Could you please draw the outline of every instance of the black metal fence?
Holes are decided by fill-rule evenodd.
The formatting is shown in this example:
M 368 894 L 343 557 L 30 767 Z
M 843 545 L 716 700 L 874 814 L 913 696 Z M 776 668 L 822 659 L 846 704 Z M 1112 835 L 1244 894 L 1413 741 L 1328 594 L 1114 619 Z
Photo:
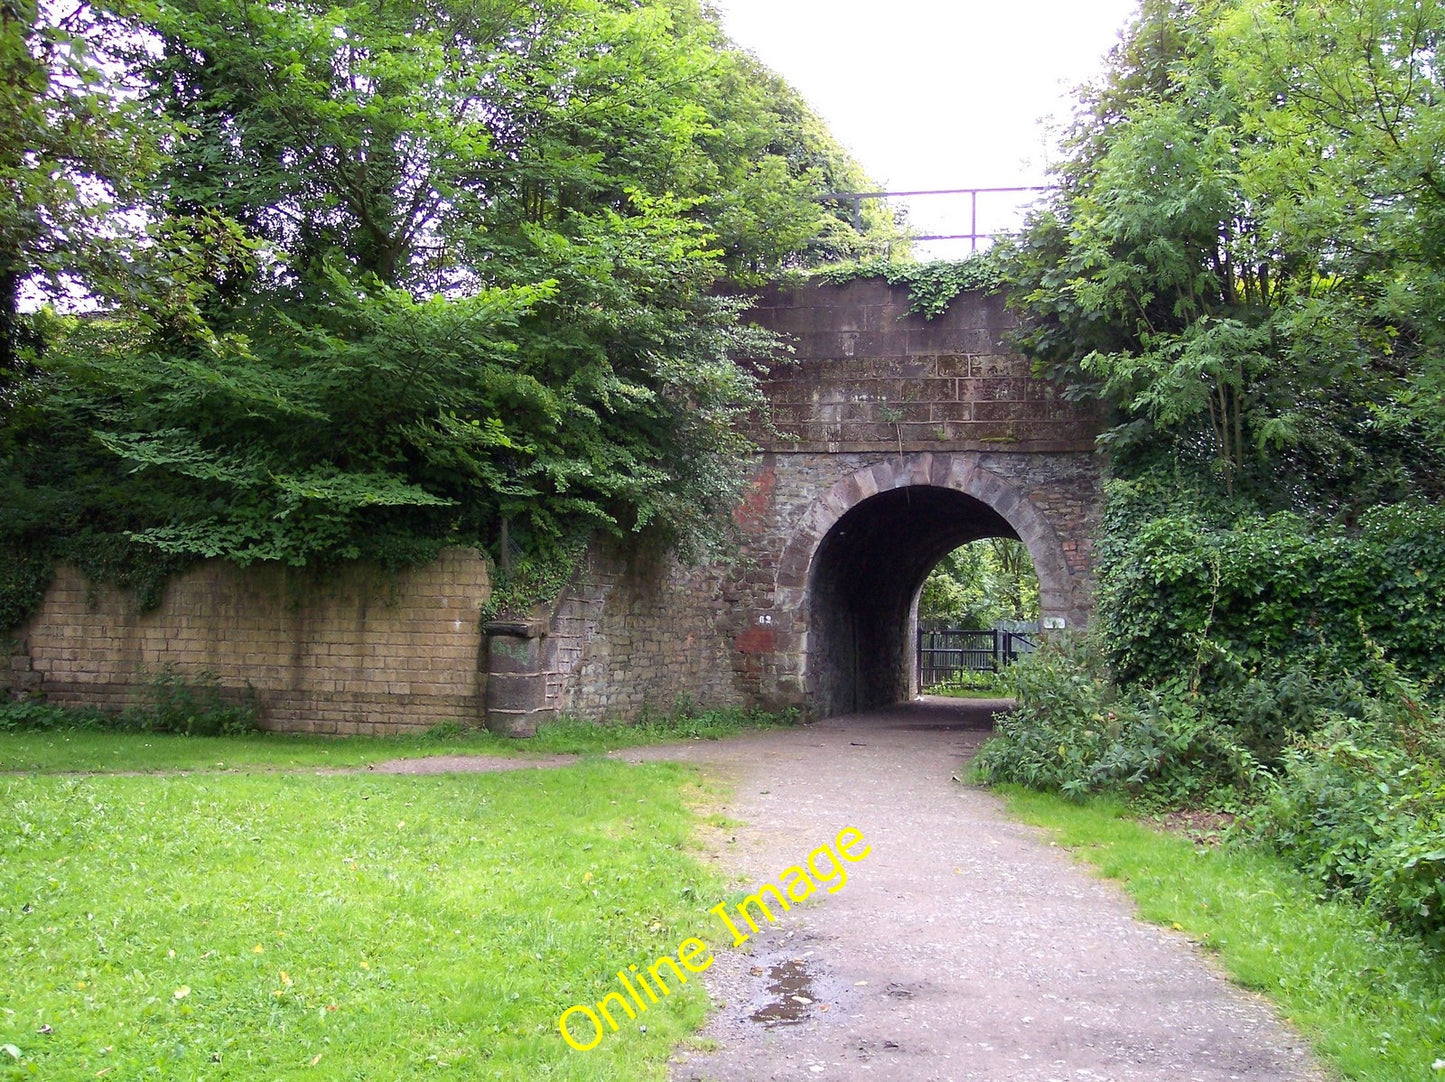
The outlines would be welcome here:
M 920 690 L 942 687 L 967 685 L 970 677 L 980 674 L 995 674 L 1037 646 L 1035 634 L 1001 630 L 943 629 L 919 628 L 917 649 L 918 683 Z

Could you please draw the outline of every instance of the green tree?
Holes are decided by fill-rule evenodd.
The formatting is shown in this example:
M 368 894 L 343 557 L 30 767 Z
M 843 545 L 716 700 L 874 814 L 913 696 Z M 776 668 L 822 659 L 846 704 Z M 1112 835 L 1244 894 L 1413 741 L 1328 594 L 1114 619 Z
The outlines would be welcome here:
M 1322 508 L 1439 489 L 1440 428 L 1430 407 L 1439 386 L 1434 310 L 1440 246 L 1431 247 L 1438 199 L 1425 171 L 1439 128 L 1431 46 L 1437 8 L 1320 0 L 1307 11 L 1250 0 L 1147 0 L 1103 81 L 1087 98 L 1052 207 L 1032 224 L 1013 253 L 1024 342 L 1047 372 L 1073 382 L 1075 395 L 1102 393 L 1121 409 L 1112 444 L 1123 454 L 1165 450 L 1176 462 L 1207 465 L 1228 493 L 1242 482 L 1256 495 L 1290 504 L 1313 500 Z
M 563 232 L 588 215 L 634 212 L 633 191 L 676 198 L 678 214 L 709 226 L 730 269 L 766 272 L 806 256 L 810 249 L 867 248 L 862 237 L 838 238 L 839 223 L 813 197 L 862 177 L 790 88 L 727 43 L 692 0 L 636 4 L 607 0 L 429 0 L 388 0 L 369 6 L 278 4 L 261 9 L 231 0 L 203 0 L 161 7 L 155 26 L 165 50 L 148 64 L 156 101 L 186 136 L 177 146 L 160 194 L 167 212 L 185 214 L 199 208 L 236 219 L 287 255 L 282 277 L 302 293 L 329 260 L 414 291 L 445 292 L 501 283 L 537 251 L 533 230 Z
M 1287 238 L 1297 260 L 1311 272 L 1290 295 L 1284 330 L 1291 353 L 1341 372 L 1373 367 L 1395 377 L 1385 393 L 1370 400 L 1373 423 L 1385 431 L 1413 425 L 1438 447 L 1445 435 L 1445 366 L 1439 302 L 1445 259 L 1445 104 L 1437 50 L 1445 29 L 1445 7 L 1432 0 L 1316 0 L 1298 5 L 1242 4 L 1225 13 L 1217 32 L 1231 90 L 1243 104 L 1247 124 L 1259 132 L 1258 147 L 1240 166 L 1263 193 L 1261 218 L 1271 237 Z
M 734 422 L 758 405 L 754 359 L 771 356 L 776 343 L 739 324 L 743 305 L 724 285 L 843 252 L 866 253 L 886 242 L 888 222 L 863 236 L 817 196 L 862 179 L 792 90 L 729 45 L 696 0 L 382 0 L 369 4 L 163 0 L 149 9 L 144 33 L 121 39 L 116 51 L 136 80 L 133 100 L 164 154 L 148 194 L 146 233 L 127 248 L 126 272 L 105 283 L 106 318 L 53 322 L 50 346 L 0 444 L 13 514 L 0 529 L 0 544 L 38 553 L 83 520 L 114 543 L 161 559 L 207 557 L 311 564 L 364 557 L 392 564 L 422 559 L 445 543 L 483 544 L 502 567 L 556 568 L 594 531 L 643 536 L 687 552 L 721 528 L 748 451 Z
M 137 31 L 124 5 L 60 0 L 6 0 L 0 4 L 0 407 L 13 403 L 21 368 L 38 343 L 38 326 L 22 312 L 22 291 L 33 290 L 36 299 L 95 288 L 114 271 L 113 252 L 129 225 L 119 212 L 138 198 L 138 185 L 153 163 L 150 132 L 136 122 L 135 103 L 126 97 L 123 65 L 112 47 Z
M 981 629 L 993 628 L 1003 621 L 1031 622 L 1039 619 L 1038 580 L 1030 557 L 1023 543 L 1011 539 L 991 538 L 960 546 L 947 555 L 931 572 L 922 589 L 919 605 L 919 620 L 928 624 L 948 623 L 954 626 Z

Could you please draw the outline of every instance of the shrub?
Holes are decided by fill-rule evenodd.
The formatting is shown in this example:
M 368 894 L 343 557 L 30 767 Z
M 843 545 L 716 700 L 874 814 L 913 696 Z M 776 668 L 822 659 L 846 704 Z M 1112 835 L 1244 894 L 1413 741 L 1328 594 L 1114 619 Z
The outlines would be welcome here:
M 1370 509 L 1353 530 L 1319 525 L 1292 514 L 1243 514 L 1231 521 L 1169 504 L 1135 486 L 1117 482 L 1111 485 L 1105 537 L 1101 547 L 1099 625 L 1108 646 L 1108 660 L 1122 683 L 1157 684 L 1199 670 L 1205 689 L 1214 690 L 1230 677 L 1232 665 L 1249 672 L 1314 664 L 1327 643 L 1333 667 L 1349 672 L 1369 669 L 1370 642 L 1380 643 L 1403 669 L 1420 677 L 1445 669 L 1445 509 L 1415 504 Z
M 1222 649 L 1213 648 L 1213 687 L 1205 694 L 1210 714 L 1229 729 L 1257 760 L 1272 769 L 1281 766 L 1285 750 L 1299 739 L 1315 733 L 1327 718 L 1339 713 L 1357 717 L 1370 696 L 1362 676 L 1348 670 L 1348 663 L 1335 651 L 1324 648 L 1310 660 L 1269 661 L 1247 667 Z
M 103 729 L 121 727 L 118 713 L 89 708 L 63 707 L 32 698 L 10 701 L 0 700 L 0 732 L 28 732 L 73 729 Z
M 1268 798 L 1251 819 L 1250 832 L 1299 866 L 1327 891 L 1347 893 L 1374 906 L 1399 927 L 1445 943 L 1445 716 L 1423 710 L 1414 691 L 1388 664 L 1383 666 L 1385 681 L 1393 686 L 1389 695 L 1364 701 L 1357 717 L 1337 712 L 1313 739 L 1302 739 L 1288 752 Z
M 255 691 L 249 684 L 240 692 L 223 689 L 215 675 L 207 670 L 195 675 L 182 674 L 171 665 L 151 675 L 140 705 L 125 712 L 137 723 L 135 727 L 151 731 L 192 735 L 232 735 L 258 729 L 258 712 Z
M 1232 734 L 1205 711 L 1201 699 L 1179 686 L 1121 697 L 1108 681 L 1095 644 L 1088 639 L 1055 639 L 1012 666 L 1006 677 L 1017 700 L 1016 710 L 998 716 L 995 735 L 974 761 L 975 776 L 985 783 L 1014 782 L 1076 798 L 1107 791 L 1173 805 L 1219 800 L 1253 788 L 1259 773 L 1257 762 Z
M 194 735 L 233 735 L 258 730 L 259 713 L 255 691 L 249 686 L 242 692 L 222 688 L 216 676 L 208 671 L 189 677 L 170 667 L 152 675 L 138 704 L 121 711 L 84 707 L 65 707 L 30 698 L 0 703 L 0 732 L 53 731 L 70 729 L 140 731 Z

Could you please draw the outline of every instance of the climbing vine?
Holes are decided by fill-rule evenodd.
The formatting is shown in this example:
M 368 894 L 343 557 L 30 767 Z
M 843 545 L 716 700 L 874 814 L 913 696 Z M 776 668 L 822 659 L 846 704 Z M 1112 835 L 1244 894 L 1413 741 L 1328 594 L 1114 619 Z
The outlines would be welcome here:
M 813 272 L 813 277 L 837 286 L 864 279 L 881 277 L 891 286 L 906 286 L 909 293 L 909 312 L 922 314 L 929 321 L 943 314 L 958 296 L 970 290 L 996 291 L 1004 283 L 999 261 L 985 251 L 962 261 L 901 262 L 880 258 L 826 267 Z

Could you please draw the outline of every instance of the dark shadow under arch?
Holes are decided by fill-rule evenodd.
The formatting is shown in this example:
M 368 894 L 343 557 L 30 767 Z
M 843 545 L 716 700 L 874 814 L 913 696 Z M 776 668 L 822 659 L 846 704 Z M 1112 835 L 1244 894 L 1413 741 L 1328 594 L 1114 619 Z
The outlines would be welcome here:
M 879 493 L 862 501 L 842 515 L 825 534 L 815 553 L 809 577 L 809 684 L 814 712 L 823 717 L 884 707 L 912 697 L 914 689 L 914 631 L 918 593 L 930 570 L 949 552 L 960 545 L 988 537 L 1021 538 L 1006 519 L 982 500 L 951 489 L 929 485 L 910 485 Z

